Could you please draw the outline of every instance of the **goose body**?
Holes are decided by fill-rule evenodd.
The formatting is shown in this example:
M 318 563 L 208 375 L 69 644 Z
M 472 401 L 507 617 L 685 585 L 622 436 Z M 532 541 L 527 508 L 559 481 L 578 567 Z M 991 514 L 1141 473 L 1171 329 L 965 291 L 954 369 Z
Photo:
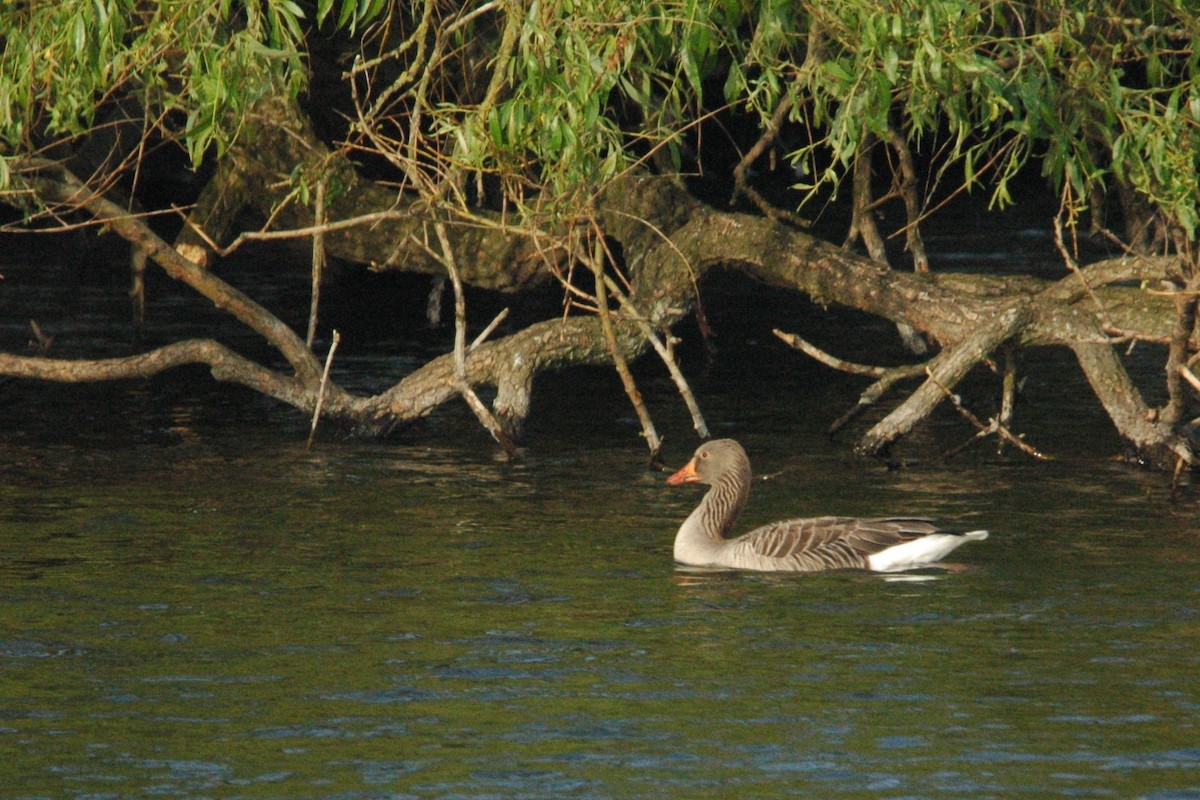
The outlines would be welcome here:
M 690 461 L 667 480 L 672 485 L 703 483 L 711 487 L 696 508 L 681 525 L 674 542 L 674 559 L 684 565 L 768 571 L 810 572 L 846 568 L 893 572 L 933 565 L 966 541 L 986 539 L 988 532 L 984 529 L 958 534 L 943 531 L 927 519 L 899 517 L 881 518 L 822 517 L 784 520 L 765 525 L 736 538 L 727 538 L 749 494 L 751 475 L 749 461 L 742 447 L 732 439 L 705 442 Z

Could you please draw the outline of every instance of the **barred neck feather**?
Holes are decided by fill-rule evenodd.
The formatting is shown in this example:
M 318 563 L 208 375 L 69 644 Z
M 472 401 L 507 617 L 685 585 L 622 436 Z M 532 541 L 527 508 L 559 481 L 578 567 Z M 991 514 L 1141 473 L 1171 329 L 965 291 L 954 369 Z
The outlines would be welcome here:
M 726 537 L 732 529 L 748 497 L 750 482 L 750 472 L 748 462 L 742 459 L 740 464 L 719 477 L 706 494 L 701 503 L 703 529 L 713 533 L 719 538 Z

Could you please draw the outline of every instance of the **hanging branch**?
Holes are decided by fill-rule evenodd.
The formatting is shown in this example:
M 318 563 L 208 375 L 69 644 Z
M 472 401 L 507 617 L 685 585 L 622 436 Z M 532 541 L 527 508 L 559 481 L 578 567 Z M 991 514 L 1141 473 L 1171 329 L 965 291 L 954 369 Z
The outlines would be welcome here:
M 314 341 L 318 316 L 320 289 L 326 258 L 323 226 L 325 222 L 325 190 L 326 182 L 323 178 L 316 184 L 314 203 L 314 223 L 315 231 L 312 238 L 312 267 L 310 311 L 306 339 L 306 346 L 311 349 Z
M 896 154 L 899 162 L 900 183 L 899 190 L 904 202 L 906 214 L 905 234 L 907 248 L 912 256 L 914 271 L 922 273 L 929 271 L 928 259 L 919 227 L 921 213 L 916 184 L 917 174 L 911 151 L 904 137 L 893 127 L 888 127 L 888 142 Z
M 455 326 L 454 371 L 457 388 L 467 404 L 480 422 L 503 448 L 508 456 L 515 459 L 518 455 L 516 446 L 492 413 L 485 406 L 471 387 L 467 379 L 465 338 L 466 334 L 465 299 L 452 248 L 443 223 L 439 221 L 433 224 L 441 249 L 441 259 L 447 270 L 453 287 L 455 299 Z
M 885 266 L 889 265 L 885 243 L 875 222 L 874 211 L 878 205 L 889 199 L 890 195 L 877 200 L 873 199 L 871 154 L 877 141 L 873 135 L 866 134 L 856 155 L 853 171 L 852 223 L 847 235 L 847 246 L 857 239 L 861 239 L 871 259 Z M 924 355 L 928 349 L 924 340 L 911 325 L 900 321 L 895 327 L 906 349 L 915 355 Z
M 795 107 L 798 94 L 806 90 L 806 85 L 825 59 L 825 26 L 817 15 L 813 15 L 807 38 L 804 62 L 792 77 L 792 90 L 783 95 L 759 138 L 743 156 L 733 170 L 734 188 L 731 204 L 740 195 L 746 197 L 768 218 L 788 223 L 803 228 L 812 227 L 812 221 L 773 205 L 747 182 L 746 174 L 750 167 L 765 153 L 772 150 L 782 129 Z
M 621 301 L 620 314 L 627 316 L 633 320 L 646 340 L 652 347 L 662 360 L 687 407 L 692 419 L 693 428 L 703 440 L 711 436 L 699 406 L 682 371 L 679 367 L 671 347 L 654 331 L 646 317 L 640 313 L 632 302 L 609 276 L 605 275 L 605 285 Z
M 761 136 L 743 156 L 733 170 L 734 190 L 730 203 L 733 204 L 739 195 L 746 198 L 767 217 L 803 228 L 812 227 L 812 220 L 802 217 L 795 213 L 775 206 L 746 180 L 746 174 L 751 165 L 766 152 L 772 148 L 784 123 L 794 106 L 794 99 L 786 95 L 780 102 Z
M 595 294 L 601 327 L 615 367 L 642 426 L 643 433 L 651 452 L 651 461 L 656 460 L 661 449 L 661 440 L 625 360 L 621 354 L 612 323 L 608 302 L 608 290 L 606 286 L 604 273 L 605 253 L 602 238 L 597 231 L 594 231 L 592 252 L 588 252 L 582 243 L 578 243 L 575 248 L 581 260 L 588 264 L 592 270 L 595 278 Z

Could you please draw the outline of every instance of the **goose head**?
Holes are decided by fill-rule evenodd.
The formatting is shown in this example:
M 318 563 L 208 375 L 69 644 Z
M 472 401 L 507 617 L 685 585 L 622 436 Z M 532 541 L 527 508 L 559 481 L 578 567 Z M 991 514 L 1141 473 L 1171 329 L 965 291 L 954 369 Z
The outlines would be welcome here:
M 742 483 L 748 483 L 750 476 L 750 465 L 744 449 L 733 439 L 720 439 L 701 444 L 689 462 L 667 479 L 669 485 L 679 485 L 697 483 L 716 485 L 724 478 L 731 477 L 737 479 Z

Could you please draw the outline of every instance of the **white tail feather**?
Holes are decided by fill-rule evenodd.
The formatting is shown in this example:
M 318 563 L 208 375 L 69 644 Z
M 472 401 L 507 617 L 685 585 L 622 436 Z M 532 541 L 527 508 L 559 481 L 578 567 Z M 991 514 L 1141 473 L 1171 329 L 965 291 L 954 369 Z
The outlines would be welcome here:
M 933 534 L 908 542 L 890 547 L 868 557 L 868 565 L 871 570 L 881 572 L 891 572 L 928 566 L 939 561 L 955 549 L 968 541 L 986 539 L 989 534 L 987 530 L 978 530 L 960 534 Z

